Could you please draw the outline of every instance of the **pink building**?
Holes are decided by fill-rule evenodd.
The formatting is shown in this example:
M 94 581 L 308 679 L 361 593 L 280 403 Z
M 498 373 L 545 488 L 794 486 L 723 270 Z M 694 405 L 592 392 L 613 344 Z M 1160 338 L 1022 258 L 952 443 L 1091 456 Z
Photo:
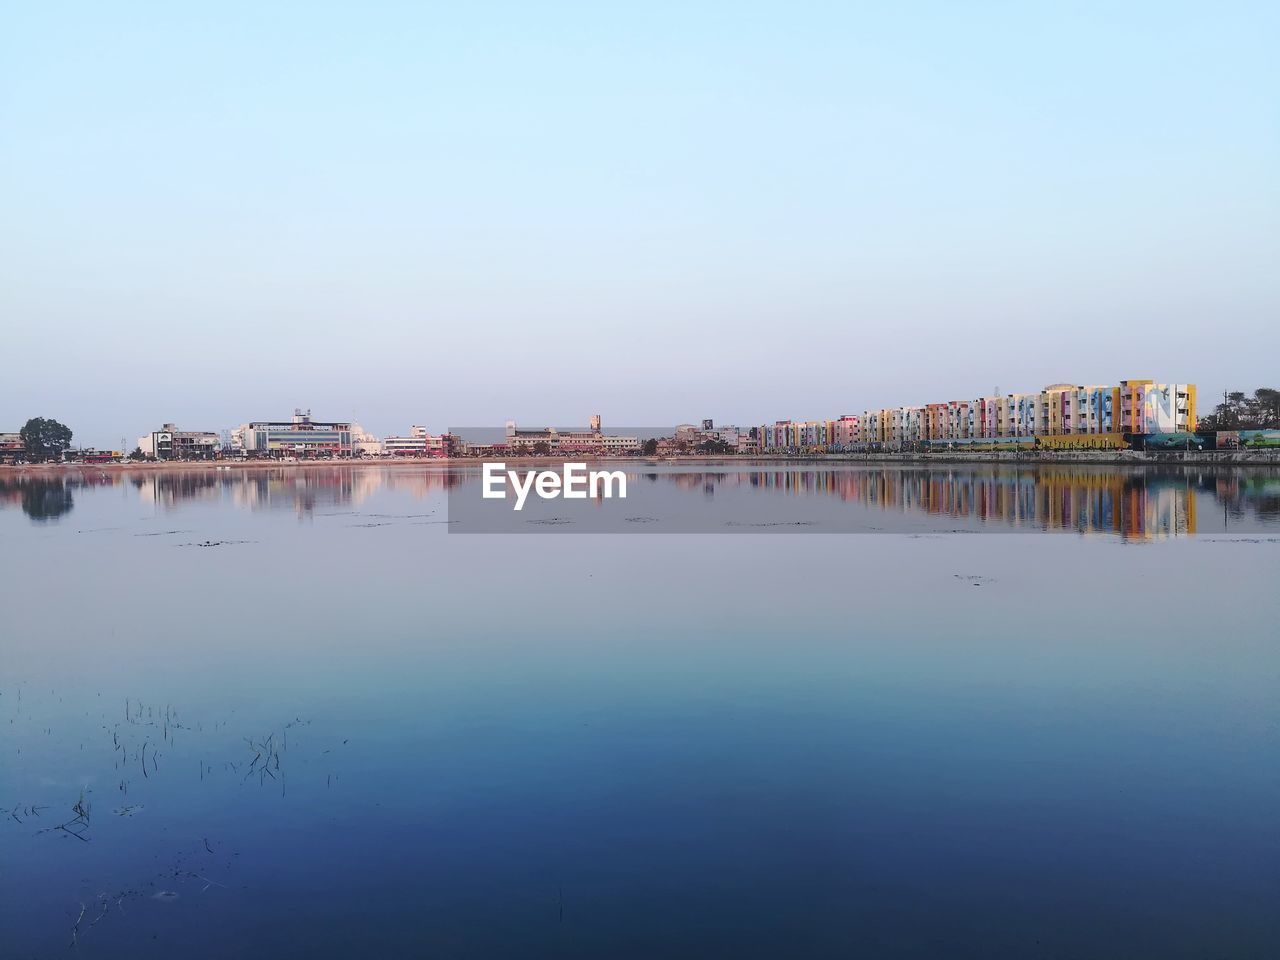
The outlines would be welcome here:
M 846 415 L 833 422 L 832 443 L 839 447 L 851 445 L 860 442 L 860 418 L 855 415 Z

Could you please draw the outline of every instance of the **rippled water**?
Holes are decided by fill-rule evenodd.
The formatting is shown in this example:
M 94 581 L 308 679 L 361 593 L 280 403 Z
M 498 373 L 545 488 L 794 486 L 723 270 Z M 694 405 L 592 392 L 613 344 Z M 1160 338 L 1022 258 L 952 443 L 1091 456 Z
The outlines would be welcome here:
M 1274 957 L 1280 950 L 1280 744 L 1277 478 L 1262 471 L 722 466 L 635 466 L 635 494 L 618 507 L 668 530 L 795 524 L 787 532 L 881 529 L 885 536 L 459 536 L 456 497 L 478 482 L 474 468 L 414 467 L 95 473 L 64 481 L 0 479 L 0 580 L 4 585 L 0 685 L 0 956 L 100 957 L 353 956 Z M 1045 531 L 1033 537 L 951 535 L 947 531 Z

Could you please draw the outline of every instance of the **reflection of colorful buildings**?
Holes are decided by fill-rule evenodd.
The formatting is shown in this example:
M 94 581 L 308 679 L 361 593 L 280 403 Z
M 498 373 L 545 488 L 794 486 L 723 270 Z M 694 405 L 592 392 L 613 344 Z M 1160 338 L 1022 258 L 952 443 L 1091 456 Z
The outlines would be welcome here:
M 994 466 L 951 470 L 886 468 L 822 470 L 787 468 L 676 474 L 669 479 L 686 489 L 744 486 L 791 495 L 826 495 L 886 512 L 953 518 L 959 525 L 985 529 L 998 528 L 1109 533 L 1132 539 L 1147 539 L 1196 533 L 1197 527 L 1197 487 L 1181 478 L 1153 479 L 1149 474 L 1088 467 L 1058 467 L 1018 468 Z
M 444 470 L 425 470 L 419 473 L 387 472 L 335 464 L 301 469 L 278 467 L 244 469 L 163 471 L 121 475 L 136 488 L 141 500 L 168 509 L 193 501 L 215 502 L 227 498 L 238 506 L 253 510 L 291 509 L 301 516 L 322 508 L 359 505 L 384 487 L 410 493 L 419 499 L 461 481 Z
M 1205 532 L 1230 532 L 1280 522 L 1280 470 L 1097 466 L 1081 464 L 917 466 L 873 468 L 860 466 L 804 467 L 777 465 L 646 473 L 647 478 L 696 495 L 738 490 L 785 497 L 829 497 L 885 516 L 884 521 L 847 512 L 855 530 L 921 529 L 907 521 L 914 517 L 948 518 L 944 524 L 925 525 L 933 529 L 1042 530 L 1108 533 L 1138 540 Z M 273 466 L 209 469 L 136 470 L 114 473 L 92 470 L 56 477 L 18 472 L 0 476 L 0 509 L 16 507 L 36 521 L 54 520 L 74 509 L 73 493 L 86 487 L 132 486 L 140 499 L 164 511 L 192 503 L 230 502 L 248 510 L 291 511 L 301 517 L 331 513 L 352 513 L 351 523 L 379 526 L 389 522 L 434 522 L 408 519 L 421 514 L 356 515 L 352 509 L 385 492 L 425 500 L 479 478 L 479 468 L 425 465 L 413 470 L 326 464 L 302 468 Z M 749 500 L 742 503 L 740 516 L 750 518 L 758 507 Z

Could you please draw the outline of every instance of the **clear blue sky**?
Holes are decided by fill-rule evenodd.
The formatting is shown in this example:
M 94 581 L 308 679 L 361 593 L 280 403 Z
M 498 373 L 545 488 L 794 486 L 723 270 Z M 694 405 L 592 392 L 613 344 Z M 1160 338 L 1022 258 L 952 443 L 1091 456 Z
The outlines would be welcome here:
M 41 414 L 65 420 L 85 444 L 114 445 L 168 421 L 215 429 L 309 405 L 318 417 L 357 417 L 377 433 L 507 420 L 658 425 L 708 416 L 737 423 L 860 412 L 863 408 L 1136 376 L 1199 381 L 1203 393 L 1275 383 L 1280 372 L 1280 6 L 1274 3 L 976 4 L 734 3 L 9 3 L 0 28 L 0 430 Z

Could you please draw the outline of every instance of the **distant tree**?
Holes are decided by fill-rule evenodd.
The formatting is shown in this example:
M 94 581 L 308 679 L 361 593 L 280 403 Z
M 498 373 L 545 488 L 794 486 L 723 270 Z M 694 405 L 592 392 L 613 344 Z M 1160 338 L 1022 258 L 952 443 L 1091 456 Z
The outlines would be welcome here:
M 546 456 L 550 454 L 550 444 L 546 441 L 538 441 L 533 444 L 532 451 L 534 455 L 541 456 Z
M 1280 428 L 1280 392 L 1274 388 L 1257 388 L 1251 396 L 1241 391 L 1225 391 L 1221 402 L 1216 406 L 1213 412 L 1200 419 L 1200 428 L 1204 430 L 1226 430 L 1275 429 Z
M 650 438 L 644 441 L 642 448 L 643 455 L 648 456 L 656 456 L 658 443 L 656 438 Z
M 1254 395 L 1254 404 L 1259 422 L 1259 429 L 1275 429 L 1280 428 L 1280 390 L 1273 388 L 1257 388 Z
M 38 417 L 28 420 L 19 433 L 24 445 L 28 459 L 35 461 L 56 460 L 69 448 L 73 435 L 71 430 L 63 424 L 55 420 Z

